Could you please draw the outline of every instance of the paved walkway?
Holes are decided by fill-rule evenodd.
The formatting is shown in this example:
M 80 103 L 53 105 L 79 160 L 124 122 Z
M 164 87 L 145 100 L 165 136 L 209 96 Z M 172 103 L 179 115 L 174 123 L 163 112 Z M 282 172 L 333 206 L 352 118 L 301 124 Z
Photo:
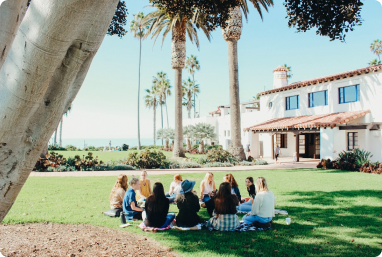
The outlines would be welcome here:
M 148 169 L 147 171 L 149 175 L 179 174 L 194 173 L 204 173 L 209 171 L 218 172 L 234 172 L 252 170 L 263 170 L 286 169 L 292 169 L 301 168 L 306 169 L 315 168 L 319 161 L 320 160 L 300 158 L 300 162 L 296 163 L 292 162 L 291 157 L 285 157 L 283 158 L 279 158 L 280 162 L 276 164 L 274 160 L 265 158 L 265 160 L 270 164 L 266 165 L 243 166 L 225 167 L 201 168 L 179 169 L 154 169 L 152 170 Z M 111 171 L 94 171 L 72 172 L 32 172 L 29 177 L 83 177 L 92 176 L 96 177 L 101 176 L 117 176 L 120 174 L 125 174 L 129 176 L 134 175 L 141 175 L 139 170 L 115 170 Z

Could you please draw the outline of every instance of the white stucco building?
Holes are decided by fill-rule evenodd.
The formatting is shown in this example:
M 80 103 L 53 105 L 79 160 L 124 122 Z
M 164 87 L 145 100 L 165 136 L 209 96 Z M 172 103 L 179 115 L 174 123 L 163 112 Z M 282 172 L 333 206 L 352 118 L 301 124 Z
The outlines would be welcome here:
M 280 66 L 274 70 L 274 78 L 273 89 L 258 94 L 261 99 L 241 104 L 241 114 L 242 142 L 243 146 L 251 144 L 251 155 L 256 158 L 261 157 L 273 157 L 276 143 L 280 146 L 282 157 L 291 156 L 297 152 L 299 157 L 332 159 L 337 158 L 339 151 L 350 151 L 355 148 L 359 148 L 369 151 L 373 154 L 372 161 L 382 161 L 382 138 L 381 134 L 382 118 L 382 64 L 369 67 L 299 82 L 288 85 L 286 76 L 288 72 Z M 216 111 L 209 113 L 212 116 L 183 120 L 184 125 L 193 124 L 200 122 L 205 122 L 215 126 L 218 137 L 217 142 L 227 149 L 230 141 L 230 123 L 229 106 L 221 106 Z

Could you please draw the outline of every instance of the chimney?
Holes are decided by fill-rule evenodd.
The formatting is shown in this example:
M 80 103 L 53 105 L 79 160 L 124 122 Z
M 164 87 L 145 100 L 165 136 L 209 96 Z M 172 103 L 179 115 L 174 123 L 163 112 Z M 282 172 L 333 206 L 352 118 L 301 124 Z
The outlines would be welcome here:
M 275 89 L 287 86 L 287 71 L 284 67 L 280 66 L 279 66 L 273 71 L 274 75 L 273 89 Z

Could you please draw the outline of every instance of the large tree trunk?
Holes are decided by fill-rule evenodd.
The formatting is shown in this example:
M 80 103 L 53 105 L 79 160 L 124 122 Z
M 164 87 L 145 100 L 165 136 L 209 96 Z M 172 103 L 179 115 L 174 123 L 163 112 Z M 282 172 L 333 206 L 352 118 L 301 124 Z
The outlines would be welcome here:
M 18 28 L 22 21 L 26 11 L 27 4 L 28 0 L 0 0 L 0 70 L 3 65 L 10 50 L 14 39 L 16 35 Z
M 191 140 L 189 139 L 187 139 L 187 150 L 191 150 Z
M 166 139 L 165 142 L 165 148 L 168 149 L 169 147 L 169 139 Z
M 0 71 L 0 196 L 0 222 L 4 219 L 33 168 L 40 154 L 59 123 L 61 118 L 76 96 L 84 80 L 93 59 L 103 40 L 119 0 L 67 0 L 63 1 L 49 0 L 33 0 L 20 26 L 7 57 Z M 0 25 L 5 21 L 0 16 Z
M 196 97 L 195 90 L 195 86 L 194 73 L 192 74 L 193 78 L 193 82 L 194 90 L 193 94 L 194 106 L 194 118 L 196 118 L 196 108 L 195 95 Z
M 153 112 L 154 110 L 154 116 L 153 121 L 154 119 L 153 126 L 153 140 L 154 140 L 153 144 L 156 145 L 156 103 L 154 99 Z
M 166 111 L 167 121 L 167 128 L 169 128 L 169 124 L 168 115 L 167 102 L 167 97 L 165 100 Z
M 230 112 L 231 134 L 231 143 L 229 147 L 228 146 L 228 151 L 240 160 L 245 160 L 245 155 L 242 143 L 241 142 L 241 121 L 240 110 L 239 89 L 238 70 L 237 47 L 237 41 L 240 39 L 242 23 L 242 16 L 240 8 L 238 7 L 231 10 L 231 18 L 228 22 L 227 27 L 223 31 L 223 38 L 227 41 L 228 47 L 229 76 L 230 107 L 231 113 Z
M 185 66 L 186 52 L 186 21 L 184 20 L 181 22 L 177 21 L 172 31 L 172 67 L 175 71 L 175 133 L 173 153 L 173 157 L 185 157 L 183 146 L 183 137 L 182 114 L 182 70 Z

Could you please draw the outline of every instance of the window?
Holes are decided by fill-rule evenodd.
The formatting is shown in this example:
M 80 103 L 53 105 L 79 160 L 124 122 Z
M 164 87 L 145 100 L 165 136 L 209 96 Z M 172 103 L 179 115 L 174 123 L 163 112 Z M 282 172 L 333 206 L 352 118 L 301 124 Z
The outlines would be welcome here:
M 340 104 L 345 103 L 355 102 L 360 101 L 360 86 L 358 85 L 353 85 L 355 86 L 340 87 L 339 90 L 339 102 Z
M 351 151 L 358 147 L 358 132 L 348 132 L 348 151 Z
M 276 144 L 281 148 L 287 148 L 287 134 L 276 134 Z
M 327 90 L 324 91 L 322 91 L 310 93 L 308 94 L 309 106 L 309 107 L 313 107 L 329 105 L 328 104 Z
M 224 135 L 226 138 L 226 130 L 224 130 Z
M 228 138 L 230 135 L 230 130 L 226 131 L 228 132 Z
M 299 154 L 305 154 L 305 135 L 299 135 Z
M 274 103 L 270 102 L 268 104 L 269 109 L 271 109 L 273 104 Z
M 300 109 L 299 108 L 299 96 L 298 95 L 294 96 L 286 97 L 286 110 Z

